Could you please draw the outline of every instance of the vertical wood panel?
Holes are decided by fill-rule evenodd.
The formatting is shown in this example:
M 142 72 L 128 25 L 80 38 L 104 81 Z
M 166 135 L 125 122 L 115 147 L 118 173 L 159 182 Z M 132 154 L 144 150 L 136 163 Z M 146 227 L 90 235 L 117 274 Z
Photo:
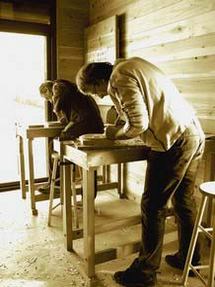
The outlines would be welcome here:
M 118 40 L 117 35 L 118 37 L 117 26 L 117 18 L 114 16 L 95 24 L 90 26 L 85 29 L 85 50 L 86 62 L 99 61 L 108 61 L 112 63 L 116 60 L 118 51 Z
M 88 15 L 89 11 L 88 6 L 88 2 L 84 0 L 75 1 L 63 0 L 57 0 L 57 77 L 69 80 L 73 82 L 75 81 L 76 74 L 81 66 L 84 62 L 84 29 L 88 24 Z
M 90 26 L 85 29 L 85 62 L 98 62 L 105 61 L 109 62 L 114 63 L 118 56 L 118 40 L 117 19 L 116 15 L 111 17 Z M 110 97 L 106 97 L 103 99 L 96 97 L 96 101 L 98 105 L 112 105 L 112 101 L 111 101 Z

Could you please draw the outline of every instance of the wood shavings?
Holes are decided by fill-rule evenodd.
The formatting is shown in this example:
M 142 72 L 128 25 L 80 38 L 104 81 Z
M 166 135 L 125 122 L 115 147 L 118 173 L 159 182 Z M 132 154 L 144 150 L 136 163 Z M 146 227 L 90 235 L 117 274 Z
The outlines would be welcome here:
M 29 265 L 27 266 L 29 266 L 33 264 L 37 261 L 37 257 L 32 257 L 27 260 L 27 261 Z

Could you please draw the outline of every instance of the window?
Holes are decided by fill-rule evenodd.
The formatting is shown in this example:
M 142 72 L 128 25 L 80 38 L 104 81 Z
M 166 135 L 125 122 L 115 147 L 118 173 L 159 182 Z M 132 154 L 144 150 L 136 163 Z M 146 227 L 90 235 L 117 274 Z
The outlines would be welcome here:
M 46 73 L 46 37 L 44 36 L 0 32 L 0 63 L 0 73 L 3 77 L 2 81 L 1 90 L 0 121 L 0 133 L 2 136 L 0 155 L 1 160 L 0 167 L 0 183 L 15 181 L 19 180 L 17 156 L 16 131 L 15 123 L 27 124 L 44 122 L 45 115 L 44 108 L 44 102 L 40 97 L 38 91 L 39 84 L 44 81 Z M 36 166 L 36 177 L 42 177 L 46 175 L 45 143 L 43 139 L 39 139 L 34 141 L 37 146 L 38 152 L 41 156 L 37 159 Z M 26 154 L 27 150 L 25 146 Z

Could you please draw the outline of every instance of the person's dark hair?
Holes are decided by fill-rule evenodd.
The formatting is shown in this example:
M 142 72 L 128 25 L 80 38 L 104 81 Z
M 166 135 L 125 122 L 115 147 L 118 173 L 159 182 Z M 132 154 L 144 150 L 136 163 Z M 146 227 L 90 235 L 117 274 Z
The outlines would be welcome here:
M 48 80 L 44 82 L 39 86 L 39 91 L 42 97 L 45 92 L 46 94 L 47 89 L 49 92 L 52 92 L 52 88 L 54 83 L 53 81 Z
M 113 69 L 113 65 L 111 63 L 107 62 L 96 62 L 92 63 L 89 63 L 81 67 L 81 68 L 77 74 L 76 79 L 76 83 L 77 85 L 79 90 L 83 93 L 87 94 L 88 90 L 88 86 L 96 85 L 100 83 L 101 80 L 109 81 L 109 79 Z

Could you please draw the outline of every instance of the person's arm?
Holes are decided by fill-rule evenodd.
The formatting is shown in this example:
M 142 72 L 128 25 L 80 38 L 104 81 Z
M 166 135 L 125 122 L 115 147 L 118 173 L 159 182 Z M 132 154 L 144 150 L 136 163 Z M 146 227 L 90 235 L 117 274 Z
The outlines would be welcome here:
M 66 125 L 68 122 L 67 118 L 64 112 L 62 111 L 58 111 L 57 113 L 54 109 L 53 111 L 55 114 L 57 118 L 57 122 L 58 120 L 62 125 Z
M 111 97 L 119 114 L 124 113 L 126 120 L 126 124 L 118 126 L 117 125 L 113 126 L 108 126 L 106 129 L 106 134 L 107 138 L 114 139 L 125 139 L 137 137 L 139 135 L 147 129 L 148 129 L 149 121 L 147 106 L 144 100 L 145 96 L 138 86 L 136 79 L 129 75 L 125 74 L 126 75 L 120 74 L 120 76 L 110 89 L 111 93 Z
M 61 132 L 60 137 L 59 136 L 60 140 L 65 140 L 77 138 L 74 136 L 72 136 L 71 131 L 74 125 L 74 122 L 70 121 Z
M 60 135 L 60 140 L 72 140 L 77 138 L 81 135 L 91 133 L 102 133 L 104 132 L 104 128 L 103 123 L 99 122 L 100 121 L 96 122 L 91 119 L 93 118 L 85 118 L 85 119 L 79 122 L 74 122 L 70 121 L 62 131 Z

